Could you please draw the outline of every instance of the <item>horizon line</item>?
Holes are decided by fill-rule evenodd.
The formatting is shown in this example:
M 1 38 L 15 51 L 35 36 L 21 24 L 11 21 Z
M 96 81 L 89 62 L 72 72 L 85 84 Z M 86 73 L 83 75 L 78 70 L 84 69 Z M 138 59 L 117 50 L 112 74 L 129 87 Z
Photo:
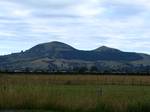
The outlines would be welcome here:
M 104 45 L 101 46 L 93 49 L 89 50 L 78 49 L 67 43 L 59 41 L 52 41 L 48 42 L 44 42 L 37 44 L 33 46 L 28 49 L 14 52 L 6 54 L 0 54 L 0 56 L 5 56 L 18 53 L 23 52 L 27 52 L 25 51 L 29 50 L 34 47 L 38 45 L 46 44 L 57 43 L 64 44 L 69 46 L 77 50 L 82 51 L 93 51 L 103 47 L 110 49 L 118 50 L 118 51 L 130 53 L 134 53 L 141 54 L 150 55 L 149 53 L 139 52 L 134 51 L 132 52 L 133 51 L 128 51 L 120 50 L 119 48 L 115 48 Z

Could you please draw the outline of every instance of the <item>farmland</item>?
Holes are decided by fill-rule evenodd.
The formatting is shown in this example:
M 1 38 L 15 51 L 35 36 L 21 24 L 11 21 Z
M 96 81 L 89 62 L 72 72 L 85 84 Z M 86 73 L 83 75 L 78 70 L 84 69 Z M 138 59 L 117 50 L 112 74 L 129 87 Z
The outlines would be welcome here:
M 150 76 L 129 76 L 117 75 L 119 76 L 113 75 L 49 75 L 37 74 L 39 75 L 34 74 L 30 75 L 22 74 L 4 74 L 4 73 L 0 75 L 0 110 L 39 110 L 39 112 L 47 111 L 62 112 L 150 112 Z

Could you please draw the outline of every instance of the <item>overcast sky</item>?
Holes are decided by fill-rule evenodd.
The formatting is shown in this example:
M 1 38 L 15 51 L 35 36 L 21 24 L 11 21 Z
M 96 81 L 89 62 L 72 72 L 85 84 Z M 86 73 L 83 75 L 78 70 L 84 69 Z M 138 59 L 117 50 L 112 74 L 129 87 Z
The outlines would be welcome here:
M 117 48 L 126 51 L 141 52 L 150 54 L 150 0 L 0 0 L 0 54 L 2 55 L 29 49 L 31 47 L 37 44 L 46 42 L 57 41 L 64 42 L 71 45 L 76 48 L 83 50 L 89 50 L 94 49 L 103 45 L 110 47 Z

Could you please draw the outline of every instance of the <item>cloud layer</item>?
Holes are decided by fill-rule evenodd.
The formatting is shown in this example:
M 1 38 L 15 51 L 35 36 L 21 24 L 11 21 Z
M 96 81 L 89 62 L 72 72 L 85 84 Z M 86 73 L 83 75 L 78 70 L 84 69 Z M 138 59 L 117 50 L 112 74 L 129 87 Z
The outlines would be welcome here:
M 119 0 L 61 0 L 23 0 L 25 1 L 17 0 L 1 0 L 0 3 L 0 54 L 6 54 L 23 50 L 25 50 L 37 44 L 45 42 L 55 41 L 59 41 L 67 43 L 79 49 L 90 50 L 103 45 L 120 49 L 126 51 L 132 51 L 139 52 L 150 53 L 150 21 L 150 4 L 149 0 L 127 0 L 123 1 Z

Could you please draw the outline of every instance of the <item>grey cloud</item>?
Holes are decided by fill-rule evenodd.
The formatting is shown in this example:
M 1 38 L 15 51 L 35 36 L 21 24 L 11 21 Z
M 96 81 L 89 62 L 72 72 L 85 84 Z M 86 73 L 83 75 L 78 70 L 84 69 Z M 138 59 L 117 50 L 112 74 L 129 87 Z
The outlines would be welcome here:
M 48 8 L 55 9 L 66 8 L 67 6 L 71 7 L 69 6 L 80 3 L 76 0 L 37 0 L 39 1 L 35 0 L 27 0 L 23 1 L 17 0 L 6 0 L 6 1 L 19 4 L 32 8 L 39 8 L 37 9 L 41 8 L 48 9 Z
M 125 4 L 120 2 L 106 1 L 108 2 L 104 2 L 102 5 L 103 7 L 107 7 L 108 9 L 106 12 L 104 17 L 109 17 L 107 18 L 113 19 L 113 18 L 117 20 L 118 19 L 124 19 L 129 18 L 133 16 L 135 16 L 139 14 L 144 12 L 145 11 L 145 7 L 140 7 L 139 5 L 135 4 Z

